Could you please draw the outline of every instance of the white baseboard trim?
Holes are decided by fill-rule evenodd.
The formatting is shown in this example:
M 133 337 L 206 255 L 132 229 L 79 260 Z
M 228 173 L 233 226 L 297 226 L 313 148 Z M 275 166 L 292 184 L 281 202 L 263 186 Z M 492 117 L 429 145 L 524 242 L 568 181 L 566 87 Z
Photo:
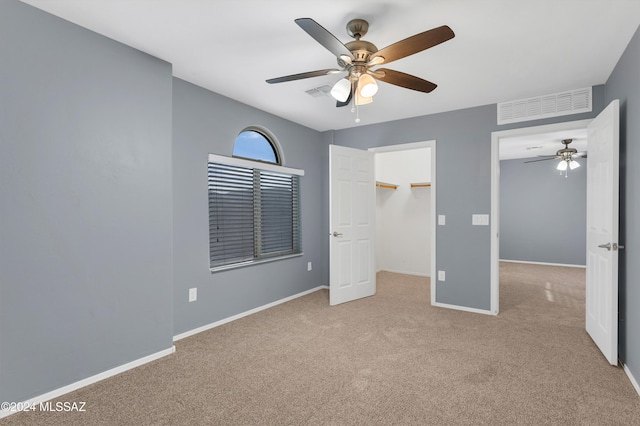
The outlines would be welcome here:
M 499 262 L 515 263 L 532 264 L 537 265 L 554 266 L 567 267 L 582 268 L 586 268 L 586 265 L 566 264 L 557 263 L 539 262 L 529 261 L 517 260 L 513 260 L 499 259 Z
M 184 332 L 174 336 L 173 341 L 175 342 L 182 339 L 199 333 L 225 324 L 264 310 L 295 299 L 320 290 L 330 288 L 327 286 L 319 286 L 309 290 L 284 298 L 259 307 L 250 310 L 209 324 Z
M 117 367 L 54 390 L 44 394 L 16 404 L 19 407 L 31 407 L 45 402 L 76 390 L 103 380 L 121 373 L 135 368 L 174 353 L 175 351 L 175 346 L 138 359 Z M 18 412 L 18 410 L 0 410 L 0 419 Z
M 497 314 L 492 312 L 490 311 L 492 310 L 483 310 L 475 308 L 447 304 L 441 303 L 439 303 L 435 302 L 437 303 L 432 303 L 432 306 L 450 309 L 464 311 L 474 313 L 497 316 Z
M 402 274 L 407 275 L 417 276 L 426 277 L 432 276 L 428 273 L 423 273 L 411 271 L 407 271 L 397 270 L 384 268 L 377 271 L 378 272 L 386 272 Z
M 629 369 L 626 364 L 623 363 L 623 368 L 634 388 L 640 397 L 640 386 Z

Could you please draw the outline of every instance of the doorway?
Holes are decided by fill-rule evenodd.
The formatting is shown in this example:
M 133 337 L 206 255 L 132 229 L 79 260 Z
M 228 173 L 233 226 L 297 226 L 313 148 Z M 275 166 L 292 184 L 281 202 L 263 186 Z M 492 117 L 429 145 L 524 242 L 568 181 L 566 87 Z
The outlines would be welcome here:
M 500 254 L 500 153 L 501 145 L 506 141 L 519 139 L 526 145 L 537 135 L 553 135 L 557 138 L 568 138 L 575 134 L 584 134 L 591 119 L 570 122 L 501 131 L 492 133 L 492 149 L 491 210 L 491 312 L 496 316 L 499 312 Z M 543 154 L 539 151 L 534 156 Z
M 611 365 L 618 365 L 618 250 L 624 246 L 619 245 L 619 175 L 620 103 L 618 99 L 613 99 L 593 120 L 566 123 L 492 133 L 492 191 L 491 268 L 491 301 L 494 314 L 498 314 L 499 296 L 499 271 L 498 267 L 499 247 L 499 144 L 501 139 L 514 134 L 533 134 L 538 132 L 587 128 L 587 144 L 589 155 L 587 178 L 586 233 L 586 276 L 585 329 Z M 559 156 L 569 162 L 574 156 L 565 157 L 564 152 L 558 151 Z
M 329 292 L 331 306 L 370 296 L 376 293 L 375 269 L 376 271 L 375 256 L 376 245 L 375 236 L 375 203 L 375 154 L 379 152 L 403 151 L 420 148 L 430 148 L 430 206 L 431 220 L 423 225 L 431 227 L 430 256 L 425 255 L 425 261 L 435 270 L 436 262 L 436 243 L 437 239 L 435 223 L 436 201 L 436 141 L 429 141 L 372 148 L 367 151 L 335 145 L 329 145 L 329 164 L 330 174 L 329 189 L 330 263 L 330 279 Z M 436 305 L 436 286 L 431 285 L 431 304 Z
M 432 277 L 432 272 L 435 268 L 435 250 L 436 244 L 435 219 L 436 205 L 435 140 L 415 143 L 392 145 L 369 149 L 375 156 L 376 179 L 377 183 L 376 196 L 376 271 L 382 270 L 413 275 Z M 431 285 L 431 304 L 436 301 L 435 286 Z

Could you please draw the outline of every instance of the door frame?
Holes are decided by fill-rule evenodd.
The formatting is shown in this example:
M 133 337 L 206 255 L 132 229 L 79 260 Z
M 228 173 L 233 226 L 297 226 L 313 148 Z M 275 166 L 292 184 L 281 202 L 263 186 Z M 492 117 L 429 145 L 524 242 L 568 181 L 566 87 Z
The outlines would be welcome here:
M 437 245 L 436 214 L 436 194 L 437 190 L 436 179 L 436 140 L 425 141 L 399 144 L 370 148 L 368 150 L 374 153 L 390 152 L 426 148 L 430 148 L 431 168 L 430 207 L 431 219 L 430 228 L 431 226 L 430 257 L 431 266 L 430 271 L 430 281 L 431 305 L 436 305 L 436 292 L 437 286 L 435 285 L 434 272 L 437 270 L 436 265 L 436 249 Z
M 586 129 L 593 119 L 586 119 L 545 125 L 535 126 L 492 132 L 491 137 L 491 206 L 490 233 L 491 237 L 490 248 L 490 313 L 497 316 L 499 312 L 499 226 L 500 222 L 499 218 L 500 202 L 499 194 L 500 182 L 500 169 L 499 148 L 501 139 L 509 137 L 526 136 L 545 133 L 549 133 L 561 131 Z

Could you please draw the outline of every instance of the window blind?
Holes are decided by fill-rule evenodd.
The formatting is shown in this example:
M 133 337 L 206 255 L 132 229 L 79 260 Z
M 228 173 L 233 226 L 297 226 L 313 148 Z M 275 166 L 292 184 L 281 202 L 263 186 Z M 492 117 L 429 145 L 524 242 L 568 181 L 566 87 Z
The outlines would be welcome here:
M 252 169 L 209 163 L 208 172 L 209 196 L 210 259 L 212 267 L 251 260 L 253 256 L 254 230 L 253 222 L 254 218 L 253 203 L 254 194 L 253 173 Z
M 298 186 L 299 176 L 272 173 L 261 171 L 260 176 L 260 189 L 258 193 L 260 210 L 259 218 L 261 231 L 259 235 L 260 239 L 260 250 L 263 255 L 274 255 L 298 252 L 300 244 L 298 231 L 299 225 Z
M 288 173 L 297 170 L 270 165 L 262 168 L 250 167 L 254 162 L 210 155 L 208 167 L 209 216 L 210 240 L 210 268 L 214 269 L 227 266 L 253 262 L 264 259 L 301 253 L 300 201 L 299 174 Z M 287 172 L 273 171 L 282 170 Z

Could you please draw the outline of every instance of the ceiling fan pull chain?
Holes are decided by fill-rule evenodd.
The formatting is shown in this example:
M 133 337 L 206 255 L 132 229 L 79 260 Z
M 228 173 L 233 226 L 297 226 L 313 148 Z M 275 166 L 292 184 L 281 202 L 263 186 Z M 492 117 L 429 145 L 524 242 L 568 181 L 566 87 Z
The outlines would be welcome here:
M 352 102 L 352 106 L 351 111 L 353 114 L 355 111 L 356 115 L 355 122 L 358 123 L 360 122 L 359 113 L 359 108 L 355 100 L 356 96 L 353 96 Z
M 352 105 L 351 109 L 351 113 L 357 112 L 356 111 L 356 106 L 355 97 L 356 99 L 355 92 L 355 86 L 352 85 L 352 94 L 351 105 Z

